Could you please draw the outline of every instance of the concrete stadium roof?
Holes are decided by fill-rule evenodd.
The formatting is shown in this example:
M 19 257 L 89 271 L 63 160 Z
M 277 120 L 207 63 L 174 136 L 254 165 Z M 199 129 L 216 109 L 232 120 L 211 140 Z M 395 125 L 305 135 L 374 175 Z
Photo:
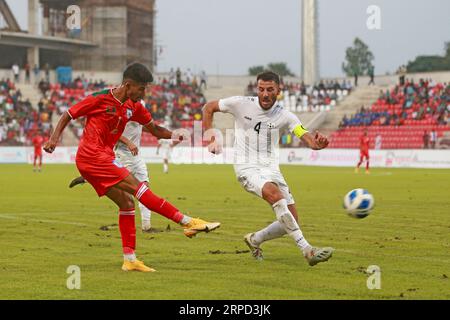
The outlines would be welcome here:
M 38 46 L 41 48 L 53 50 L 71 51 L 82 48 L 94 48 L 98 46 L 93 43 L 76 39 L 72 39 L 68 38 L 47 36 L 32 35 L 27 33 L 17 32 L 4 31 L 0 31 L 0 44 L 7 45 L 19 46 L 24 47 L 31 47 Z

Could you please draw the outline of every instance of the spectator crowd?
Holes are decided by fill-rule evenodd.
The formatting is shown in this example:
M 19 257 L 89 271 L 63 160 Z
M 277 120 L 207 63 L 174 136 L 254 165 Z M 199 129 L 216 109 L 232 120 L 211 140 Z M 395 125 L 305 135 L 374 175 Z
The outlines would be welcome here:
M 393 90 L 380 91 L 378 100 L 370 107 L 366 107 L 362 106 L 358 112 L 348 117 L 345 115 L 339 125 L 339 129 L 355 126 L 369 126 L 373 125 L 390 126 L 397 126 L 419 124 L 446 125 L 448 122 L 448 115 L 450 111 L 450 84 L 442 83 L 436 83 L 432 80 L 425 80 L 421 79 L 417 84 L 412 81 L 406 81 L 404 85 L 397 85 Z
M 29 144 L 34 135 L 39 131 L 44 135 L 49 135 L 52 129 L 52 118 L 55 110 L 51 104 L 45 104 L 41 101 L 36 109 L 34 108 L 29 100 L 24 100 L 21 91 L 17 89 L 15 83 L 9 79 L 2 79 L 0 82 L 0 146 L 17 146 Z
M 350 94 L 353 88 L 349 80 L 344 80 L 340 83 L 336 80 L 328 80 L 322 81 L 313 86 L 309 86 L 302 83 L 282 82 L 280 86 L 281 88 L 281 94 L 278 101 L 287 109 L 293 112 L 312 112 L 329 111 L 335 107 L 339 101 L 340 101 Z M 246 89 L 246 95 L 257 96 L 257 86 L 256 82 L 250 82 Z

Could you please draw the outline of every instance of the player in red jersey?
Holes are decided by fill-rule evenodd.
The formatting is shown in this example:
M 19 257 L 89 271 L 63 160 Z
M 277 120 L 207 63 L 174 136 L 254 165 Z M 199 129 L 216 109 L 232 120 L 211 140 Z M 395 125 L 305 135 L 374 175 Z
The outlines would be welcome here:
M 41 172 L 42 168 L 42 147 L 45 141 L 44 137 L 42 136 L 40 131 L 38 131 L 32 140 L 32 143 L 34 147 L 34 156 L 33 167 L 33 171 L 36 172 L 36 171 Z M 37 159 L 38 161 L 38 167 L 37 164 Z
M 358 173 L 360 167 L 364 160 L 365 158 L 366 162 L 366 174 L 370 174 L 369 167 L 369 149 L 370 139 L 368 136 L 368 132 L 366 128 L 363 133 L 360 137 L 360 159 L 355 170 L 355 173 Z
M 62 116 L 54 132 L 44 147 L 45 152 L 51 153 L 55 150 L 57 143 L 64 129 L 71 120 L 86 116 L 87 120 L 79 146 L 76 158 L 76 165 L 82 177 L 92 185 L 100 197 L 105 195 L 119 207 L 119 228 L 121 233 L 124 258 L 122 270 L 127 271 L 135 270 L 146 272 L 155 270 L 145 266 L 143 262 L 136 259 L 135 251 L 136 243 L 135 208 L 133 196 L 141 203 L 149 209 L 162 215 L 183 226 L 185 235 L 192 238 L 199 232 L 209 232 L 219 227 L 220 223 L 210 223 L 199 219 L 195 219 L 183 214 L 169 202 L 153 194 L 144 182 L 140 182 L 120 163 L 116 160 L 113 148 L 123 133 L 126 123 L 130 121 L 138 122 L 154 135 L 159 138 L 172 139 L 172 132 L 155 124 L 152 119 L 150 114 L 140 102 L 144 96 L 146 87 L 154 80 L 151 73 L 143 64 L 133 63 L 127 67 L 123 75 L 123 81 L 120 87 L 95 93 L 72 107 Z

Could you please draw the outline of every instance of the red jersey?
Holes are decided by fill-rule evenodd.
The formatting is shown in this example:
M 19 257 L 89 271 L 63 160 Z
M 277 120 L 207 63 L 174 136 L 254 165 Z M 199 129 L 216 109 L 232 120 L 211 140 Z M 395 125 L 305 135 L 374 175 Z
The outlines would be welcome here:
M 35 154 L 42 154 L 42 146 L 44 142 L 44 138 L 40 135 L 36 135 L 32 140 L 32 144 L 34 145 L 34 150 Z
M 368 136 L 362 135 L 360 138 L 360 151 L 363 152 L 368 152 L 369 149 L 370 139 Z
M 106 89 L 89 96 L 69 109 L 68 114 L 73 120 L 86 115 L 86 123 L 77 153 L 77 160 L 102 162 L 116 159 L 113 148 L 121 136 L 128 121 L 133 121 L 137 122 L 143 125 L 148 125 L 152 120 L 151 115 L 140 102 L 135 103 L 130 100 L 122 103 L 113 96 L 112 89 Z

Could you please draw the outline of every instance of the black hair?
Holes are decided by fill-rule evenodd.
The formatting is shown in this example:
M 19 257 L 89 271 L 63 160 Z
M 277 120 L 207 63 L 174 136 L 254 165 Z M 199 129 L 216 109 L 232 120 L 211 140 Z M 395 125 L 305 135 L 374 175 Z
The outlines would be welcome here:
M 271 71 L 265 71 L 257 75 L 257 83 L 259 80 L 266 81 L 273 81 L 278 85 L 280 85 L 280 79 L 279 75 Z
M 132 80 L 138 83 L 144 84 L 145 83 L 149 83 L 153 82 L 153 76 L 149 69 L 144 65 L 140 63 L 135 62 L 128 65 L 125 70 L 123 74 L 123 80 L 128 79 Z

